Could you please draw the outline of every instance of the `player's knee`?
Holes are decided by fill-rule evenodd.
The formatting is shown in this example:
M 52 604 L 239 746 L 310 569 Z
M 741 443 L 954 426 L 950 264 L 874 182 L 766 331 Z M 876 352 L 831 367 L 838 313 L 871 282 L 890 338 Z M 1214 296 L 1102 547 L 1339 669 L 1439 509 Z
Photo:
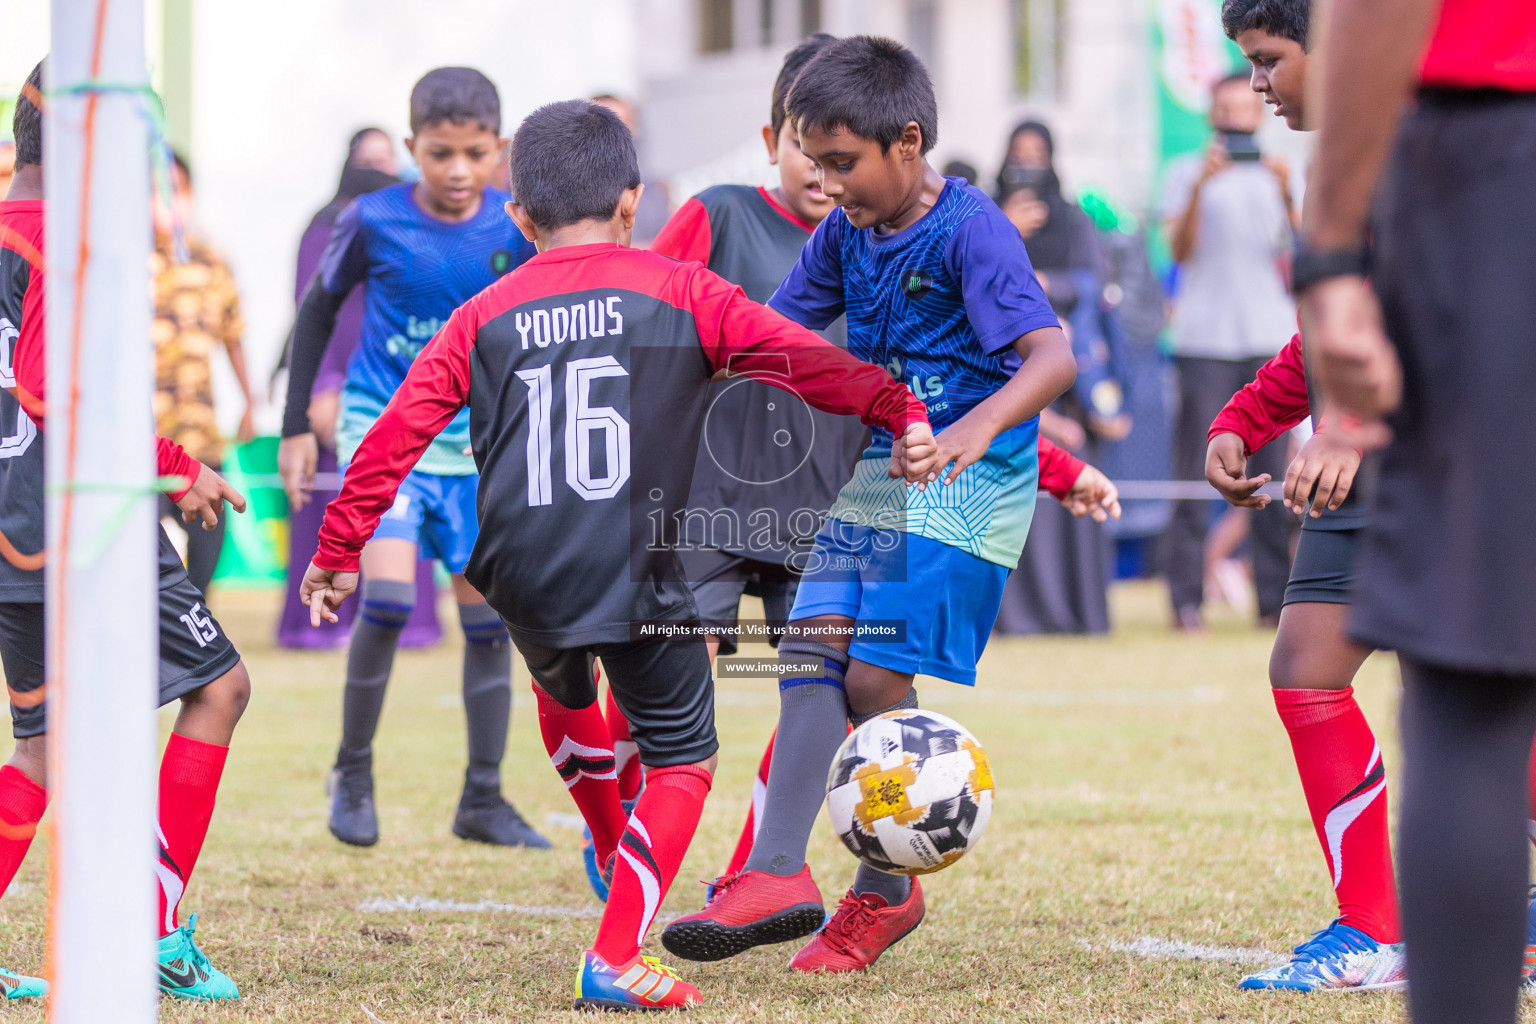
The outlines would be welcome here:
M 1328 664 L 1326 659 L 1307 649 L 1305 645 L 1278 637 L 1269 661 L 1269 677 L 1273 689 L 1341 689 L 1351 684 L 1353 671 L 1347 672 Z
M 7 763 L 21 772 L 38 785 L 46 788 L 47 756 L 46 734 L 36 736 L 18 738 L 15 742 L 15 748 L 11 757 Z
M 242 661 L 222 676 L 187 697 L 187 701 L 216 716 L 231 729 L 242 716 L 249 702 L 251 691 L 249 674 Z
M 358 615 L 366 622 L 378 628 L 397 632 L 403 629 L 414 610 L 417 588 L 414 582 L 380 579 L 366 579 L 363 583 Z

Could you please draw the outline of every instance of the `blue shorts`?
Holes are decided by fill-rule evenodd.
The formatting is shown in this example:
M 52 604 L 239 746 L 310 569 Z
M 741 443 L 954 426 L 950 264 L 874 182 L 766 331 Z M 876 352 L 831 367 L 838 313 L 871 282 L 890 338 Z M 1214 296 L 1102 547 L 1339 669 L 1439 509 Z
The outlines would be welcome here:
M 469 559 L 478 535 L 476 500 L 479 477 L 475 474 L 448 476 L 412 471 L 402 481 L 393 505 L 382 517 L 371 539 L 402 539 L 418 545 L 420 557 L 440 560 L 451 574 L 462 573 Z
M 791 622 L 823 615 L 841 615 L 859 621 L 904 620 L 906 634 L 890 642 L 856 639 L 849 645 L 849 657 L 897 672 L 929 675 L 966 685 L 974 685 L 977 664 L 996 621 L 1009 568 L 979 558 L 967 552 L 917 534 L 879 529 L 828 519 L 818 534 L 790 616 Z

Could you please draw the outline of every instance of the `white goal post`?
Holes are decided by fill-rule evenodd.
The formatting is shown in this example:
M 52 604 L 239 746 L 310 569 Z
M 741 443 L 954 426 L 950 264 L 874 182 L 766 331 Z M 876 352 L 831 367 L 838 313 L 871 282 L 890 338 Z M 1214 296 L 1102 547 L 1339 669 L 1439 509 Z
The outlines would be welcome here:
M 143 1024 L 157 1019 L 155 855 L 157 632 L 150 280 L 149 128 L 143 0 L 51 0 L 51 50 L 45 75 L 46 274 L 47 290 L 47 628 L 49 743 L 48 786 L 52 800 L 51 995 L 49 1020 L 58 1024 Z

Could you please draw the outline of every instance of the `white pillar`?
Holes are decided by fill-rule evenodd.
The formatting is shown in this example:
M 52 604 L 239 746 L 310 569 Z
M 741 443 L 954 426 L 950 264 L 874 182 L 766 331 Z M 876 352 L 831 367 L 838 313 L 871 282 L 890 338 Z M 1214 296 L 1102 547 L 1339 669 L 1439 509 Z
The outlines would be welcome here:
M 157 631 L 151 394 L 152 382 L 148 249 L 150 238 L 146 97 L 128 92 L 69 94 L 58 91 L 93 81 L 120 86 L 145 86 L 143 0 L 52 0 L 52 44 L 46 76 L 45 146 L 48 361 L 46 460 L 48 499 L 47 625 L 50 789 L 55 844 L 50 938 L 54 988 L 48 1017 L 55 1024 L 143 1024 L 157 1017 L 154 890 Z

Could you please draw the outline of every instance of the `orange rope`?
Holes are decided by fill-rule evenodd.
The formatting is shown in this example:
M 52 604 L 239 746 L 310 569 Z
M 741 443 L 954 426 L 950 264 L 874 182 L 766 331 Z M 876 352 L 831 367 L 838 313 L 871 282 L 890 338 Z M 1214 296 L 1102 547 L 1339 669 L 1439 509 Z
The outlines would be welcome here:
M 13 566 L 22 571 L 35 571 L 43 568 L 46 563 L 46 548 L 32 555 L 23 554 L 14 545 L 4 533 L 0 530 L 0 557 Z
M 86 279 L 90 256 L 89 231 L 95 124 L 99 95 L 91 91 L 85 95 L 78 250 L 70 344 L 70 391 L 67 407 L 68 427 L 64 477 L 71 484 L 76 478 L 80 389 L 79 376 L 81 361 Z M 68 621 L 68 556 L 73 516 L 73 490 L 63 490 L 58 549 L 66 554 L 56 574 L 56 599 L 59 608 L 47 683 L 54 712 L 58 713 L 68 694 L 64 684 Z M 91 51 L 90 78 L 99 80 L 108 0 L 98 0 Z M 50 901 L 50 932 L 58 936 L 59 856 L 50 857 L 50 884 L 55 898 Z M 52 746 L 50 782 L 56 789 L 66 784 L 62 748 L 56 741 Z M 50 818 L 51 843 L 54 850 L 60 849 L 59 818 L 57 814 Z M 55 976 L 54 943 L 50 941 L 45 973 L 51 984 Z M 50 1000 L 50 1018 L 54 1003 Z

